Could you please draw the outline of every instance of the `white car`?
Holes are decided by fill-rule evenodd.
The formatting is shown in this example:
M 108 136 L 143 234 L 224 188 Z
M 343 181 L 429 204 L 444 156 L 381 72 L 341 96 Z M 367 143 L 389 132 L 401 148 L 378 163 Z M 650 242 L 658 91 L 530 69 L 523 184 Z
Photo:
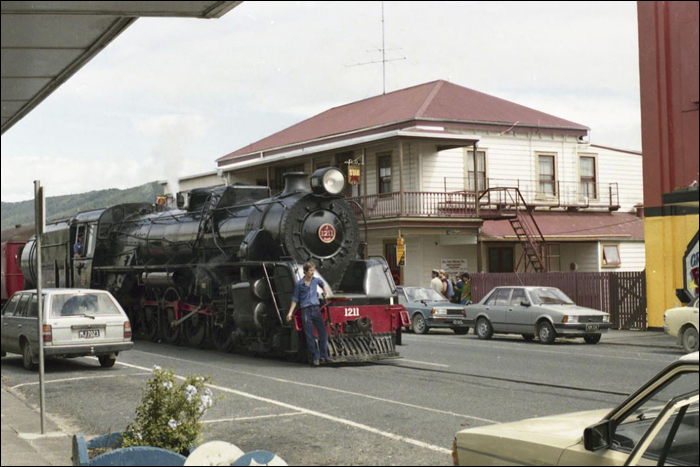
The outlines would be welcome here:
M 697 296 L 688 306 L 672 309 L 667 311 L 664 316 L 664 329 L 667 334 L 677 338 L 678 344 L 683 346 L 687 352 L 696 352 L 699 350 L 698 345 L 698 305 L 699 299 Z
M 98 290 L 76 289 L 44 289 L 42 293 L 44 320 L 42 332 L 44 347 L 44 355 L 48 357 L 70 357 L 97 356 L 101 366 L 107 368 L 113 367 L 119 353 L 133 348 L 130 321 L 119 304 L 109 292 Z M 35 370 L 38 362 L 39 354 L 38 300 L 36 290 L 28 290 L 15 293 L 2 309 L 1 344 L 2 357 L 9 353 L 22 355 L 24 367 L 28 370 Z
M 515 465 L 609 466 L 638 465 L 698 465 L 699 416 L 698 405 L 698 352 L 680 358 L 669 366 L 612 411 L 604 410 L 566 414 L 463 430 L 457 433 L 453 449 L 454 465 L 467 466 Z

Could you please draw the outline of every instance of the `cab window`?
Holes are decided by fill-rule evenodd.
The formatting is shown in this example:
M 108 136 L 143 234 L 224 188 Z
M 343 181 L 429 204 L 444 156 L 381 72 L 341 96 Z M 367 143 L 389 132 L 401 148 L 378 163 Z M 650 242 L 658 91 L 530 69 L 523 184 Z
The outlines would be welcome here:
M 485 305 L 498 306 L 508 306 L 511 289 L 498 289 L 489 299 Z
M 31 299 L 31 301 L 27 309 L 26 313 L 26 317 L 31 318 L 38 318 L 38 305 L 37 294 L 32 294 Z
M 12 300 L 8 301 L 2 311 L 2 315 L 5 316 L 13 316 L 21 297 L 21 294 L 16 294 L 10 299 Z
M 527 301 L 526 295 L 524 290 L 522 289 L 514 289 L 513 292 L 511 299 L 510 304 L 513 307 L 519 307 L 523 301 Z

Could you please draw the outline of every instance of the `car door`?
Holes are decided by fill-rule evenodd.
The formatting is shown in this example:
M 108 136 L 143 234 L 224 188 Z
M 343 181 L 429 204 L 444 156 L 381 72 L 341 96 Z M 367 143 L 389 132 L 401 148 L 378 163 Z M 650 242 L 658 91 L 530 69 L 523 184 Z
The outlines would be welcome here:
M 507 322 L 507 328 L 508 332 L 523 334 L 534 334 L 531 309 L 531 307 L 526 307 L 521 304 L 528 301 L 527 296 L 524 289 L 518 288 L 514 288 L 510 300 L 510 304 L 507 310 L 506 318 Z
M 1 335 L 2 339 L 2 351 L 7 352 L 15 352 L 10 337 L 10 320 L 6 318 L 12 317 L 21 297 L 21 293 L 15 293 L 6 304 L 2 311 Z
M 485 304 L 485 310 L 488 316 L 492 326 L 495 332 L 507 332 L 507 313 L 510 303 L 510 297 L 512 292 L 512 288 L 498 288 Z

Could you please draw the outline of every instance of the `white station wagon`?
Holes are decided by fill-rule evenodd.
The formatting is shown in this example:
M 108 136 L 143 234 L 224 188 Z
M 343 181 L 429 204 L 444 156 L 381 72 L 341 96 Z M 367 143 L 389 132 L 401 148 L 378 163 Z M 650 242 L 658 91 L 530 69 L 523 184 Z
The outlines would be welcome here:
M 111 294 L 105 291 L 81 289 L 44 289 L 42 293 L 43 301 L 44 322 L 42 332 L 45 356 L 69 358 L 87 356 L 97 356 L 101 366 L 107 368 L 113 367 L 120 352 L 132 349 L 130 321 L 124 311 Z M 15 293 L 2 309 L 2 334 L 1 345 L 2 357 L 9 353 L 22 355 L 24 367 L 28 370 L 36 370 L 39 356 L 38 309 L 37 290 L 29 290 Z

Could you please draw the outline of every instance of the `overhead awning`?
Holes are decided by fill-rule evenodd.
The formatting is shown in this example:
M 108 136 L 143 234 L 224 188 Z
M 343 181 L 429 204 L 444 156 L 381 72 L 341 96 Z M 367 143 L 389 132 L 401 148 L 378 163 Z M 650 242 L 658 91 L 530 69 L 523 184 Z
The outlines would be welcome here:
M 243 2 L 239 1 L 107 1 L 103 2 L 85 1 L 1 1 L 1 67 L 2 133 L 7 131 L 94 57 L 137 19 L 142 16 L 163 17 L 219 18 Z

